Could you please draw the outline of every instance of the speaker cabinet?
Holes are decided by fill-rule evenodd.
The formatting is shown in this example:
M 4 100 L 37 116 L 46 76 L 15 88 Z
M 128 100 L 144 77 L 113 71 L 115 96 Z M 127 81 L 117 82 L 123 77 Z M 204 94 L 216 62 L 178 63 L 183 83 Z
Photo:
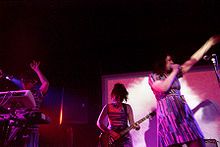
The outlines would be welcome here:
M 67 89 L 66 87 L 63 100 L 63 124 L 87 124 L 88 122 L 88 99 L 86 96 L 82 96 L 79 92 L 74 91 L 74 89 Z

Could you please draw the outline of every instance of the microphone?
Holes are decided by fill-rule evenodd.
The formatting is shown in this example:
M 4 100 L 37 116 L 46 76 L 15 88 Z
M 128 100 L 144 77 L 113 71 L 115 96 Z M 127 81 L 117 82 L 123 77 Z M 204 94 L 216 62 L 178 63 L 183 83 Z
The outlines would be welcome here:
M 218 58 L 216 54 L 215 55 L 212 59 L 211 57 L 211 60 L 216 67 L 218 71 Z
M 211 59 L 212 57 L 216 57 L 216 54 L 211 54 L 213 55 L 206 55 L 202 58 L 207 61 Z
M 218 64 L 218 58 L 216 54 L 211 54 L 213 55 L 208 55 L 210 56 L 206 55 L 203 57 L 204 61 L 205 59 L 206 61 L 211 59 L 211 60 L 213 64 L 214 69 L 216 76 L 219 86 L 220 86 L 220 78 Z

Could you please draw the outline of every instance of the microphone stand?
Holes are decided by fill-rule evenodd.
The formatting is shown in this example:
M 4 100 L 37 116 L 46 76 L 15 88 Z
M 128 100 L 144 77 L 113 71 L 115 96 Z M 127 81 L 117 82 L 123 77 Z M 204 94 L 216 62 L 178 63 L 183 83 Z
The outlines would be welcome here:
M 211 60 L 213 64 L 214 69 L 218 83 L 218 84 L 220 88 L 220 77 L 218 71 L 219 73 L 218 64 L 218 59 L 216 54 L 215 56 L 211 58 Z

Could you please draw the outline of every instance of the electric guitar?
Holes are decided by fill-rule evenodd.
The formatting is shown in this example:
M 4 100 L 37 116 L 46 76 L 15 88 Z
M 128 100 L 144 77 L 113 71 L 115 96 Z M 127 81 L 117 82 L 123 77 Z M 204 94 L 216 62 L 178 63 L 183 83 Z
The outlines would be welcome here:
M 102 147 L 107 147 L 112 144 L 117 140 L 124 136 L 124 135 L 130 131 L 130 130 L 135 128 L 134 124 L 140 124 L 146 120 L 147 119 L 156 115 L 156 111 L 154 111 L 150 113 L 136 122 L 132 125 L 128 127 L 124 130 L 123 130 L 120 132 L 118 132 L 120 136 L 118 139 L 114 140 L 109 134 L 105 133 L 102 132 L 99 137 L 99 145 L 97 146 Z

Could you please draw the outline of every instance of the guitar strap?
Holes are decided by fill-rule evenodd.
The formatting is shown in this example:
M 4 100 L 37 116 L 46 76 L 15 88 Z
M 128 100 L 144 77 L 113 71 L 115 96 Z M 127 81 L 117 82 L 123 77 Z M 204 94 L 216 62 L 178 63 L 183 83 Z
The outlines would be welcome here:
M 122 105 L 124 109 L 126 116 L 128 117 L 127 111 L 127 107 L 125 103 L 122 103 Z
M 122 103 L 122 105 L 124 109 L 126 115 L 128 118 L 127 107 L 125 103 Z M 107 104 L 107 114 L 109 114 L 109 104 Z

